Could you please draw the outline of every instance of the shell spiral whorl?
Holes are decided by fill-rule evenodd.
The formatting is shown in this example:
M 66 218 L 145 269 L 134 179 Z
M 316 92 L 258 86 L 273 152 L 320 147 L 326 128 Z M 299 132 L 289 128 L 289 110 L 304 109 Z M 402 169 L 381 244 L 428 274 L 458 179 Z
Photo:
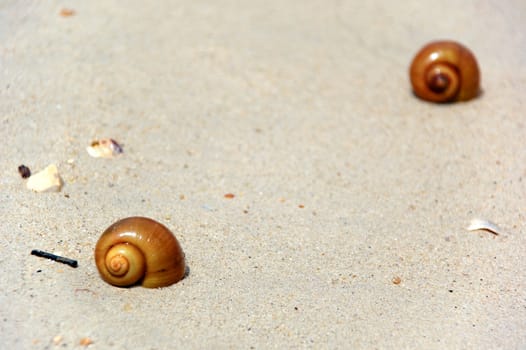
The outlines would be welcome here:
M 417 53 L 412 62 L 410 68 L 410 78 L 414 93 L 422 99 L 434 102 L 449 102 L 469 100 L 478 96 L 480 89 L 480 75 L 477 61 L 472 52 L 467 48 L 461 44 L 453 41 L 436 41 L 430 43 L 425 46 Z
M 123 287 L 139 284 L 145 287 L 152 288 L 167 286 L 177 282 L 184 277 L 186 265 L 183 252 L 177 240 L 171 231 L 163 225 L 151 219 L 142 217 L 130 217 L 118 221 L 106 229 L 96 244 L 95 253 L 95 260 L 101 278 L 110 284 Z
M 122 243 L 115 245 L 108 250 L 105 257 L 105 267 L 109 274 L 119 281 L 119 285 L 132 285 L 138 282 L 144 274 L 145 270 L 145 261 L 143 253 L 135 245 L 128 243 Z

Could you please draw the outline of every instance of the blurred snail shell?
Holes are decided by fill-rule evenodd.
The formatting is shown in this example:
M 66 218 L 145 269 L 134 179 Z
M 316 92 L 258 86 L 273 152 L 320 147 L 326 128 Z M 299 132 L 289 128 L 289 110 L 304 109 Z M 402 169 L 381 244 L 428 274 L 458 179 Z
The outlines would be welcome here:
M 151 288 L 161 287 L 170 285 L 182 279 L 185 274 L 185 256 L 177 239 L 169 229 L 157 221 L 144 217 L 130 217 L 118 221 L 107 228 L 100 237 L 95 248 L 95 261 L 101 278 L 108 283 L 117 286 L 124 287 L 139 284 L 144 287 Z
M 479 68 L 475 57 L 471 51 L 461 44 L 453 41 L 436 41 L 428 44 L 419 51 L 414 58 L 410 67 L 410 78 L 414 93 L 422 99 L 434 102 L 445 102 L 464 101 L 477 97 L 480 90 L 480 77 Z

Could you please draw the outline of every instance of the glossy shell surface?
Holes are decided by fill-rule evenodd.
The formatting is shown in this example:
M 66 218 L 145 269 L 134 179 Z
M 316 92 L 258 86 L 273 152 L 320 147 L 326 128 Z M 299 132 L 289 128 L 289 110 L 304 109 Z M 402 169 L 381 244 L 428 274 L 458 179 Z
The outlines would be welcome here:
M 101 278 L 112 285 L 124 287 L 138 284 L 148 288 L 164 287 L 175 283 L 183 278 L 185 274 L 185 256 L 177 239 L 169 229 L 157 221 L 143 217 L 130 217 L 118 221 L 107 228 L 98 241 L 95 248 L 95 261 L 100 274 Z
M 423 47 L 416 55 L 411 64 L 409 74 L 414 93 L 419 97 L 425 100 L 438 103 L 445 102 L 465 101 L 477 97 L 480 92 L 480 74 L 478 64 L 476 58 L 470 50 L 462 44 L 452 41 L 434 41 Z

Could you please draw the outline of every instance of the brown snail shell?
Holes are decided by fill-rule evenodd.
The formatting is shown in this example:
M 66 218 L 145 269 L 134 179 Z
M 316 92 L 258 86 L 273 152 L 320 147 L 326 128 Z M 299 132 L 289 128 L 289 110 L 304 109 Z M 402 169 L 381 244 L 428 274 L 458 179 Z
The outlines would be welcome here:
M 480 89 L 480 76 L 478 64 L 475 57 L 471 51 L 461 44 L 453 41 L 436 41 L 430 43 L 425 46 L 417 53 L 412 62 L 410 68 L 410 78 L 414 93 L 422 99 L 434 102 L 449 102 L 469 100 L 478 96 Z
M 124 287 L 138 284 L 148 288 L 164 287 L 175 283 L 183 278 L 185 274 L 185 256 L 177 239 L 169 229 L 157 221 L 144 217 L 129 217 L 118 221 L 107 228 L 98 240 L 95 249 L 95 261 L 101 278 L 108 283 L 117 286 Z

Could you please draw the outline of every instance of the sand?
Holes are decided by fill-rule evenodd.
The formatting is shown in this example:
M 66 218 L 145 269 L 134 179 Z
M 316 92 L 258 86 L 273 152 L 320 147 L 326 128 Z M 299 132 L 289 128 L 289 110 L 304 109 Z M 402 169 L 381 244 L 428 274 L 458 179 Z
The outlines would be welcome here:
M 1 271 L 0 304 L 2 349 L 82 348 L 81 339 L 90 338 L 89 349 L 290 349 L 301 348 L 412 349 L 517 349 L 526 347 L 526 122 L 526 3 L 521 0 L 499 2 L 484 0 L 460 4 L 456 1 L 260 1 L 60 1 L 6 0 L 0 6 L 0 159 Z M 135 215 L 147 216 L 162 222 L 175 233 L 185 252 L 189 274 L 183 281 L 164 289 L 116 288 L 100 280 L 93 258 L 93 248 L 103 230 L 118 219 Z M 409 86 L 407 66 L 423 44 L 440 37 L 458 40 L 475 52 L 481 66 L 483 95 L 466 103 L 436 105 L 416 99 Z M 35 193 L 27 189 L 16 168 L 23 163 L 35 172 L 55 163 L 65 184 L 59 193 Z M 85 150 L 93 140 L 111 137 L 123 145 L 124 153 L 112 159 L 91 158 Z M 77 259 L 78 269 L 30 255 L 34 248 Z M 465 230 L 473 217 L 493 221 L 504 233 Z M 61 16 L 63 8 L 75 10 L 73 16 Z

